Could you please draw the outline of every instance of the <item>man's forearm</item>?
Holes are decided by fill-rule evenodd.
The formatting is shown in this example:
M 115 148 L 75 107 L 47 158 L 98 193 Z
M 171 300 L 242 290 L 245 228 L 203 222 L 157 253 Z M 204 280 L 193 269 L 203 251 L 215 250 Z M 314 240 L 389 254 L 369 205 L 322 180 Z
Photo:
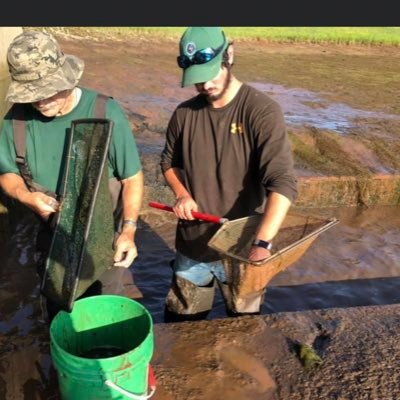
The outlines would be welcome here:
M 279 230 L 282 224 L 291 205 L 291 201 L 286 197 L 280 194 L 275 192 L 271 192 L 268 196 L 262 220 L 257 230 L 255 238 L 267 241 L 271 241 L 275 237 Z
M 142 205 L 144 189 L 144 183 L 143 172 L 139 171 L 137 174 L 121 181 L 122 183 L 122 197 L 123 215 L 123 219 L 127 219 L 136 221 L 138 218 L 140 210 Z
M 181 170 L 177 168 L 171 168 L 166 171 L 165 170 L 164 176 L 168 185 L 169 185 L 174 194 L 177 199 L 181 197 L 188 196 L 190 196 L 189 192 L 186 189 L 184 185 Z
M 135 244 L 136 221 L 137 221 L 143 198 L 144 184 L 143 172 L 139 171 L 137 174 L 121 181 L 122 185 L 122 196 L 123 218 L 125 221 L 129 220 L 129 223 L 124 223 L 121 231 L 115 243 L 114 266 L 128 268 L 137 256 L 137 248 Z
M 8 173 L 0 175 L 0 186 L 7 195 L 15 199 L 32 210 L 41 217 L 46 220 L 50 214 L 56 212 L 59 206 L 58 202 L 53 198 L 41 192 L 30 192 L 22 179 L 19 175 L 12 173 Z
M 0 186 L 7 195 L 12 198 L 24 204 L 28 203 L 27 202 L 27 198 L 31 193 L 20 176 L 14 173 L 8 173 L 0 175 Z

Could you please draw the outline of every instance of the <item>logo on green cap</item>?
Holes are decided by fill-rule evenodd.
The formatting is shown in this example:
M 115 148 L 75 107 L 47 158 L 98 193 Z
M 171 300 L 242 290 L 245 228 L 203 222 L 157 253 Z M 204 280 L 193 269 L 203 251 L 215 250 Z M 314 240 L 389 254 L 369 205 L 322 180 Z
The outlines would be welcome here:
M 186 50 L 185 51 L 188 56 L 192 56 L 195 52 L 196 51 L 196 47 L 195 43 L 191 42 L 188 42 L 186 46 Z

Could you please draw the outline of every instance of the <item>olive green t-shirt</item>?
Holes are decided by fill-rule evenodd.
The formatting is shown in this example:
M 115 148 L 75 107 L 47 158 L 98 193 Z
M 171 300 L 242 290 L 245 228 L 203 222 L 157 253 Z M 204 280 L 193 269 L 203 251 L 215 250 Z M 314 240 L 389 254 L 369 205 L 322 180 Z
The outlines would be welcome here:
M 278 103 L 268 96 L 243 83 L 237 94 L 228 104 L 221 108 L 213 108 L 203 96 L 199 95 L 179 105 L 172 116 L 167 129 L 165 146 L 161 158 L 161 167 L 164 172 L 171 167 L 182 169 L 186 188 L 198 205 L 199 211 L 225 217 L 231 220 L 263 212 L 266 196 L 270 192 L 278 192 L 292 201 L 297 197 L 297 183 L 294 171 L 292 154 L 283 114 Z M 177 250 L 186 256 L 195 260 L 206 262 L 218 260 L 220 256 L 206 244 L 219 227 L 217 224 L 196 221 L 178 220 L 175 246 Z
M 33 108 L 29 103 L 25 105 L 24 113 L 26 121 L 27 144 L 26 159 L 34 181 L 51 191 L 59 193 L 64 162 L 67 134 L 73 120 L 92 117 L 94 113 L 95 102 L 97 93 L 92 90 L 81 88 L 82 94 L 78 104 L 71 112 L 63 116 L 50 118 L 44 116 Z M 114 122 L 111 140 L 108 155 L 108 162 L 109 178 L 115 177 L 120 180 L 134 175 L 142 168 L 134 136 L 131 129 L 130 124 L 124 112 L 117 102 L 110 98 L 106 104 L 106 118 Z M 15 159 L 16 155 L 13 136 L 12 117 L 12 109 L 6 114 L 0 134 L 0 174 L 13 173 L 20 175 Z

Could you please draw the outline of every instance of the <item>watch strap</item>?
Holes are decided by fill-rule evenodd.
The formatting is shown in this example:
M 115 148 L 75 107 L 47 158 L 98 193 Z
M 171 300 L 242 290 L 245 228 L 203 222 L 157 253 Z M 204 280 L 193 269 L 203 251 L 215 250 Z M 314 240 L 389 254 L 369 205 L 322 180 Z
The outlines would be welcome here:
M 137 226 L 137 221 L 130 219 L 127 219 L 123 220 L 123 225 L 132 225 L 136 230 Z
M 261 247 L 270 251 L 272 248 L 272 243 L 270 242 L 258 239 L 255 239 L 252 243 L 253 246 Z

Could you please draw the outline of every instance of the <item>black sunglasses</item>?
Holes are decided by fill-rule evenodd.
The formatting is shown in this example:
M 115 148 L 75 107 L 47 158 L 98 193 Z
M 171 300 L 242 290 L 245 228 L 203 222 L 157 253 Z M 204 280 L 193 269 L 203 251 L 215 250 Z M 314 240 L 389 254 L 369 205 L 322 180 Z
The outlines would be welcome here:
M 196 51 L 192 56 L 182 55 L 178 56 L 177 59 L 178 66 L 183 69 L 185 69 L 195 64 L 203 64 L 208 62 L 215 58 L 219 54 L 223 48 L 225 44 L 225 36 L 222 31 L 223 39 L 224 39 L 222 45 L 215 49 L 210 47 Z

